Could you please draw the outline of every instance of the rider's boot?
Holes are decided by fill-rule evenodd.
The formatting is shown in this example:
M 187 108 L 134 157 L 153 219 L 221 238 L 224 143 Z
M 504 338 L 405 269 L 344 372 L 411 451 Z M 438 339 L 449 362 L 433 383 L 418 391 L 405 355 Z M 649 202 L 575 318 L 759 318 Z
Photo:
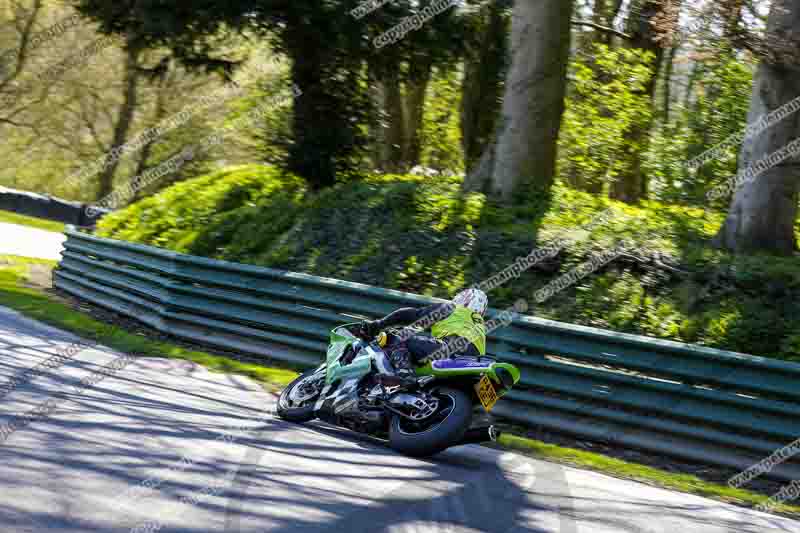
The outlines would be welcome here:
M 384 374 L 378 377 L 381 384 L 385 386 L 398 386 L 408 389 L 414 388 L 417 384 L 418 379 L 415 373 L 410 354 L 408 350 L 404 347 L 400 347 L 392 351 L 390 358 L 391 362 L 396 374 L 392 375 Z
M 404 371 L 402 370 L 393 375 L 385 374 L 378 376 L 378 380 L 383 386 L 390 387 L 401 387 L 405 389 L 412 389 L 418 385 L 418 377 L 412 372 Z

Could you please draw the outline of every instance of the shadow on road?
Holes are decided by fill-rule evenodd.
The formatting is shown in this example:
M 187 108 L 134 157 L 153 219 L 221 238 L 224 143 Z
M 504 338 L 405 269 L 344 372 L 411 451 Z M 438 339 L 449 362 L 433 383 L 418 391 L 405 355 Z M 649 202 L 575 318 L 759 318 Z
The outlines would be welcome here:
M 264 406 L 253 400 L 254 393 L 234 380 L 177 362 L 141 361 L 79 395 L 63 394 L 76 380 L 100 367 L 113 354 L 101 354 L 106 358 L 82 357 L 19 388 L 0 401 L 0 422 L 52 398 L 59 399 L 59 409 L 50 418 L 32 423 L 0 447 L 0 531 L 41 532 L 127 532 L 148 513 L 165 524 L 159 533 L 301 533 L 530 532 L 567 533 L 640 531 L 646 533 L 800 531 L 779 518 L 754 520 L 745 510 L 720 509 L 723 504 L 680 495 L 660 501 L 645 487 L 477 446 L 459 446 L 426 461 L 400 456 L 376 440 L 320 424 L 295 425 L 274 418 L 259 422 Z M 52 356 L 63 339 L 43 341 L 44 334 L 24 338 L 7 327 L 0 327 L 0 380 L 19 375 L 36 362 Z M 132 501 L 129 509 L 113 507 L 123 492 L 140 484 L 155 472 L 166 477 L 147 499 Z M 230 472 L 236 472 L 218 496 L 176 507 L 178 500 L 198 492 L 209 480 L 222 479 Z M 247 423 L 254 428 L 228 448 L 215 445 L 219 433 Z M 184 453 L 194 458 L 183 470 L 176 470 Z

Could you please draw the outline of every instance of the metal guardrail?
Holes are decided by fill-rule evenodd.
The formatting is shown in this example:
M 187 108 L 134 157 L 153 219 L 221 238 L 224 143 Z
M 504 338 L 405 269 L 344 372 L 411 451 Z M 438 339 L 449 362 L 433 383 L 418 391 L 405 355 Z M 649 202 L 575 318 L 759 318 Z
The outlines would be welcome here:
M 579 437 L 742 470 L 800 437 L 800 365 L 759 357 L 523 316 L 489 336 L 488 352 L 521 367 L 522 384 L 495 407 L 495 413 L 516 423 L 569 433 Z M 64 256 L 54 276 L 55 286 L 71 295 L 138 320 L 164 333 L 214 346 L 305 366 L 318 365 L 324 355 L 330 330 L 337 324 L 362 318 L 382 316 L 401 306 L 422 306 L 436 299 L 344 281 L 184 255 L 159 248 L 100 238 L 68 228 Z M 780 480 L 800 479 L 800 458 L 792 458 L 763 475 Z
M 69 201 L 47 195 L 38 194 L 31 192 L 0 187 L 0 210 L 10 211 L 23 215 L 31 216 L 79 226 L 92 226 L 110 210 L 100 208 L 96 210 L 96 214 L 90 216 L 86 209 L 87 204 Z

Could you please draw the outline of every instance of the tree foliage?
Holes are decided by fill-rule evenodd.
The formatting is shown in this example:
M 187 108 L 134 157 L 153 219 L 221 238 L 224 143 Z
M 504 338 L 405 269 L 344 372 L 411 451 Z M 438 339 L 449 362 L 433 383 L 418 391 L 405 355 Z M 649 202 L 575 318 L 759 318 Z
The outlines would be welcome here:
M 231 164 L 268 163 L 302 177 L 314 191 L 382 172 L 405 173 L 416 167 L 467 174 L 465 189 L 499 195 L 506 205 L 521 204 L 550 187 L 553 179 L 586 192 L 634 203 L 649 199 L 725 209 L 732 198 L 707 199 L 707 193 L 742 171 L 741 143 L 725 141 L 745 128 L 757 67 L 791 71 L 798 63 L 792 21 L 769 27 L 771 4 L 765 0 L 713 2 L 709 0 L 576 0 L 574 16 L 565 17 L 564 1 L 546 0 L 532 4 L 502 0 L 466 0 L 422 21 L 396 42 L 379 47 L 375 38 L 434 5 L 434 0 L 392 0 L 365 14 L 353 15 L 362 0 L 284 0 L 179 2 L 175 0 L 9 0 L 0 6 L 0 147 L 0 184 L 49 192 L 74 199 L 93 200 L 142 181 L 141 176 L 164 165 L 226 124 L 259 108 L 257 120 L 225 137 L 224 145 L 210 146 L 171 172 L 125 196 L 123 203 L 145 198 L 168 185 Z M 236 97 L 204 108 L 188 120 L 117 160 L 107 154 L 213 93 L 233 80 L 244 90 Z M 294 86 L 302 92 L 290 104 L 269 109 L 259 107 Z M 104 170 L 75 183 L 64 178 L 106 157 Z M 722 143 L 723 148 L 694 171 L 687 162 Z M 785 104 L 777 93 L 764 109 Z
M 218 44 L 220 33 L 253 34 L 270 39 L 276 51 L 287 55 L 291 63 L 291 78 L 301 92 L 294 103 L 293 126 L 293 141 L 289 149 L 288 169 L 306 178 L 313 187 L 329 186 L 336 181 L 336 176 L 355 169 L 368 140 L 364 127 L 371 111 L 371 101 L 365 89 L 369 81 L 367 65 L 374 71 L 397 69 L 402 60 L 412 66 L 423 58 L 427 61 L 446 56 L 459 47 L 455 10 L 441 14 L 401 42 L 377 50 L 372 39 L 425 7 L 431 2 L 398 1 L 360 20 L 349 13 L 360 3 L 353 0 L 319 2 L 304 0 L 277 0 L 264 2 L 204 0 L 190 4 L 179 1 L 79 0 L 82 11 L 100 22 L 102 31 L 127 35 L 148 48 L 166 46 L 186 65 L 217 72 L 228 77 L 243 59 L 235 54 L 226 55 Z
M 626 133 L 648 122 L 652 114 L 650 99 L 644 90 L 652 74 L 649 64 L 652 59 L 651 53 L 627 48 L 612 49 L 602 44 L 597 44 L 591 59 L 584 57 L 578 58 L 571 64 L 572 90 L 568 98 L 559 141 L 559 176 L 578 189 L 602 191 L 604 185 L 613 182 L 626 167 L 626 159 L 630 152 L 642 147 L 628 144 Z

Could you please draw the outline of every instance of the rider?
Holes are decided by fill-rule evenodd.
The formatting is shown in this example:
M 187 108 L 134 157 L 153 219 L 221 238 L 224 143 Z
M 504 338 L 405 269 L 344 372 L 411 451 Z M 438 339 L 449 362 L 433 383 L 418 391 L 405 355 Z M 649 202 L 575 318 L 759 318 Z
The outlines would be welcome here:
M 488 297 L 482 290 L 472 288 L 459 292 L 451 302 L 431 305 L 418 309 L 409 307 L 399 309 L 379 320 L 363 322 L 360 326 L 360 333 L 367 337 L 373 337 L 388 327 L 400 325 L 415 325 L 425 330 L 430 327 L 431 335 L 415 334 L 411 335 L 390 350 L 389 355 L 400 384 L 406 386 L 417 382 L 414 376 L 414 364 L 434 354 L 439 358 L 450 354 L 446 347 L 452 343 L 466 340 L 467 347 L 461 354 L 476 356 L 485 355 L 486 333 L 483 316 L 488 306 Z

